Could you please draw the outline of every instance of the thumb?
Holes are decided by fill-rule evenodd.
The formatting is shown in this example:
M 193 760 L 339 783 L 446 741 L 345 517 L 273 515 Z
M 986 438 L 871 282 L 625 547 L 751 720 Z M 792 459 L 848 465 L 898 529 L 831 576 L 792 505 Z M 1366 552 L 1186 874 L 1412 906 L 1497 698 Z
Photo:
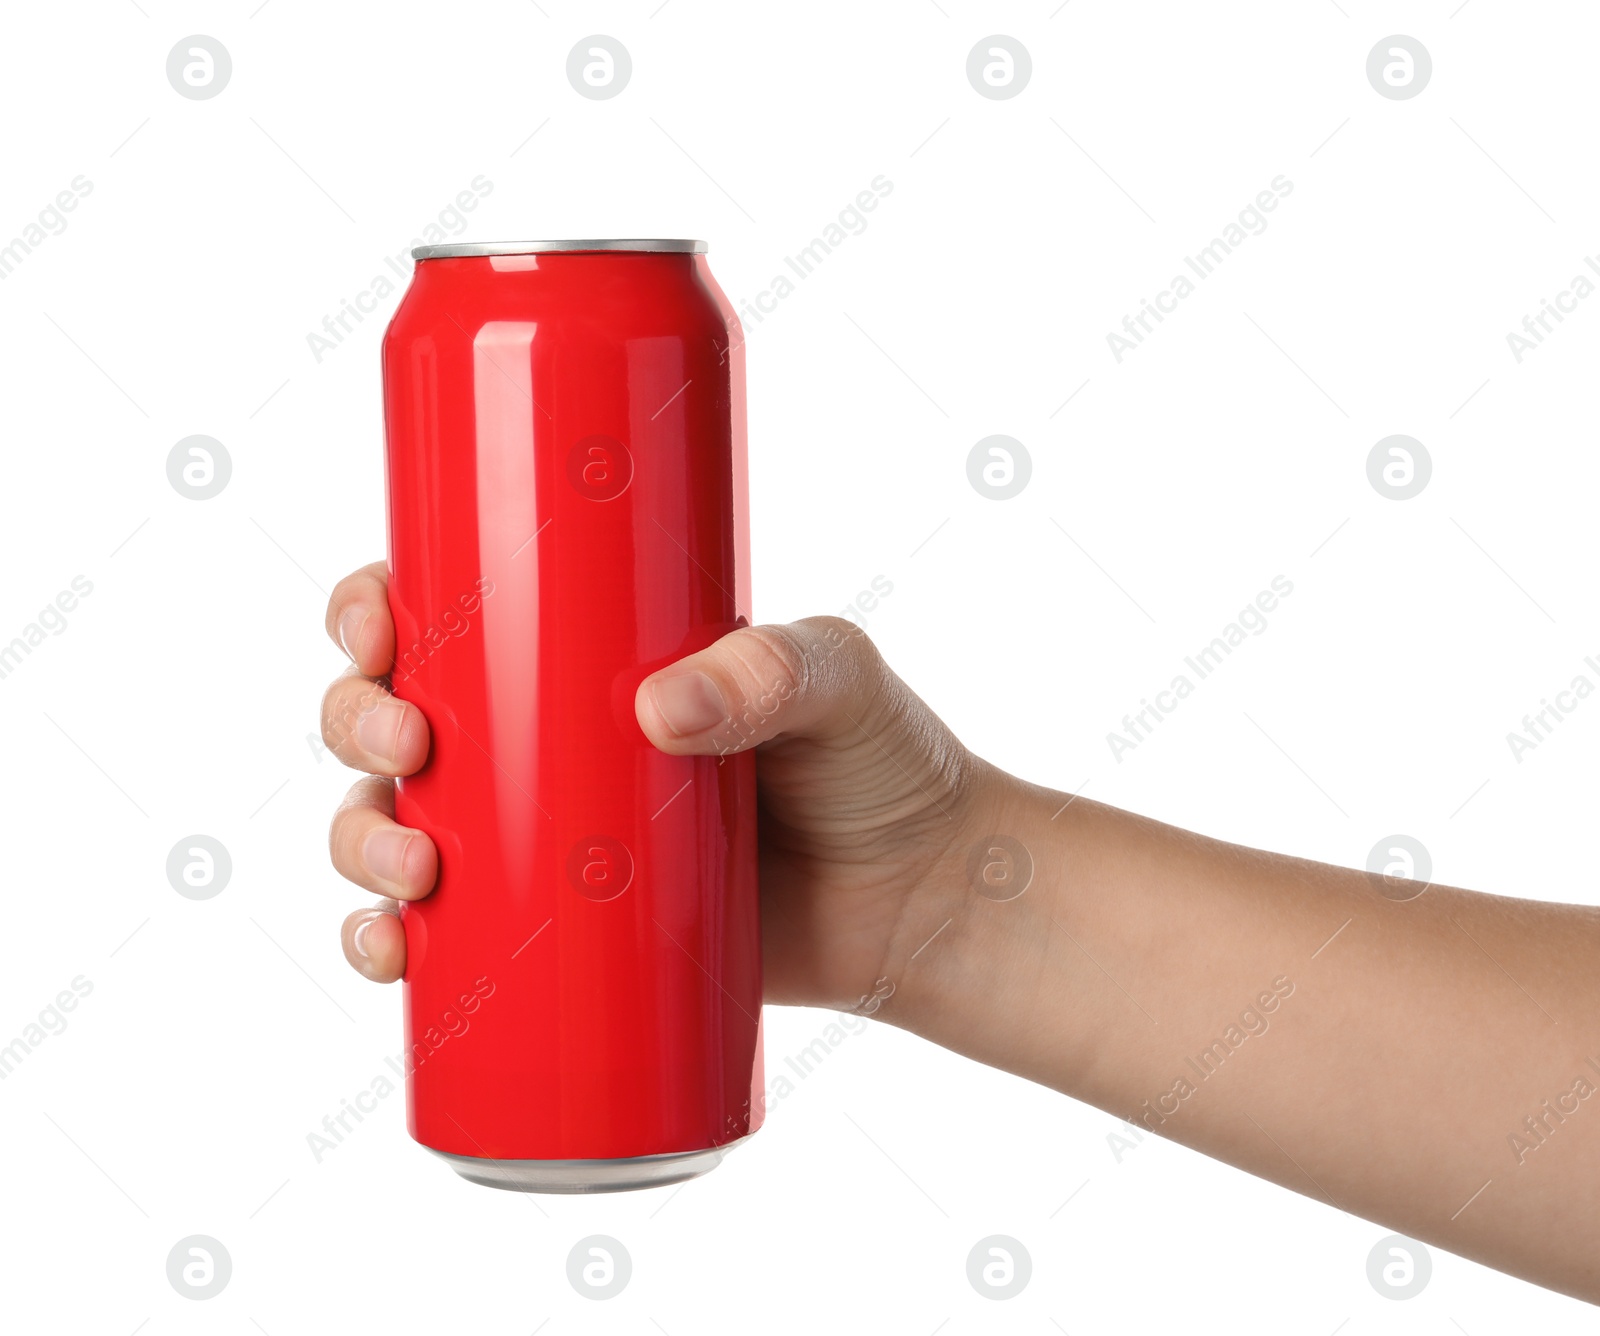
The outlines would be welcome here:
M 644 679 L 635 698 L 636 718 L 651 743 L 664 752 L 680 755 L 722 755 L 738 752 L 779 736 L 836 737 L 853 734 L 890 674 L 868 637 L 856 625 L 838 617 L 815 617 L 790 624 L 740 628 L 711 645 Z

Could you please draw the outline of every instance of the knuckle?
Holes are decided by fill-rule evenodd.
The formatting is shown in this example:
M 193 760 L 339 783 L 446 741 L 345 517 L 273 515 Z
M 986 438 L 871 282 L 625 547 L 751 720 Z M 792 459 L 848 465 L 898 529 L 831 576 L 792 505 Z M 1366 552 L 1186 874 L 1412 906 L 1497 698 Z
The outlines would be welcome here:
M 771 735 L 778 710 L 795 698 L 858 690 L 864 682 L 880 680 L 884 671 L 881 656 L 860 627 L 843 618 L 827 615 L 789 624 L 743 628 L 728 641 L 734 660 L 729 672 L 736 695 L 730 702 L 730 731 L 737 741 L 734 750 Z
M 867 679 L 877 676 L 882 668 L 882 659 L 874 643 L 861 626 L 845 618 L 833 615 L 808 618 L 795 625 L 804 628 L 811 645 L 810 662 L 813 673 L 819 674 L 826 669 L 832 681 Z
M 378 705 L 387 693 L 378 685 L 364 678 L 347 676 L 336 680 L 326 691 L 322 702 L 321 721 L 322 735 L 325 745 L 341 759 L 359 748 L 354 736 L 356 726 L 360 719 Z
M 776 697 L 781 700 L 802 694 L 809 686 L 810 666 L 805 646 L 789 627 L 775 625 L 742 628 L 734 638 L 734 649 L 739 668 L 740 686 L 747 703 L 756 703 Z
M 365 581 L 362 572 L 356 572 L 342 578 L 334 587 L 330 594 L 325 615 L 325 625 L 331 635 L 336 636 L 339 618 L 350 605 L 360 599 L 364 591 Z
M 724 754 L 740 751 L 771 735 L 774 717 L 786 703 L 807 690 L 810 674 L 804 645 L 790 628 L 776 625 L 742 628 L 724 641 L 731 657 L 724 674 L 732 690 L 727 692 L 728 718 L 717 744 Z
M 337 814 L 375 811 L 382 815 L 393 815 L 393 781 L 383 776 L 366 775 L 353 784 L 342 799 Z
M 321 709 L 321 733 L 324 744 L 337 755 L 344 735 L 339 723 L 338 692 L 336 687 L 330 687 L 324 696 Z
M 360 830 L 361 821 L 358 809 L 343 804 L 334 814 L 329 826 L 329 848 L 330 858 L 335 868 L 343 874 L 354 866 L 354 855 Z
M 352 607 L 362 608 L 370 616 L 380 616 L 386 624 L 391 618 L 387 597 L 386 567 L 381 562 L 345 575 L 334 587 L 329 597 L 324 620 L 325 628 L 330 637 L 337 641 L 340 618 Z
M 331 616 L 346 606 L 356 591 L 359 573 L 352 573 L 341 578 L 334 586 L 328 600 L 328 611 Z
M 337 872 L 359 885 L 368 885 L 368 877 L 362 855 L 363 842 L 374 828 L 393 820 L 394 782 L 384 777 L 368 775 L 353 784 L 335 811 L 329 825 L 328 842 L 330 859 Z
M 823 615 L 809 618 L 798 624 L 809 629 L 830 646 L 835 648 L 851 645 L 870 653 L 877 653 L 870 638 L 860 624 L 836 615 Z

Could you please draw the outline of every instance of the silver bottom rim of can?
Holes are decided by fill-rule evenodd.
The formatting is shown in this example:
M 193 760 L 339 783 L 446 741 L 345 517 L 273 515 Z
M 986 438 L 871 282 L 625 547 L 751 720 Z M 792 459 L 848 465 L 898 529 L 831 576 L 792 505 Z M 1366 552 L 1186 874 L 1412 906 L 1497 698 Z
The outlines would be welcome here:
M 694 1151 L 616 1159 L 506 1160 L 468 1156 L 432 1150 L 463 1178 L 476 1184 L 514 1191 L 562 1194 L 582 1194 L 628 1191 L 676 1184 L 704 1174 L 716 1167 L 730 1150 L 743 1143 L 746 1137 L 722 1146 Z

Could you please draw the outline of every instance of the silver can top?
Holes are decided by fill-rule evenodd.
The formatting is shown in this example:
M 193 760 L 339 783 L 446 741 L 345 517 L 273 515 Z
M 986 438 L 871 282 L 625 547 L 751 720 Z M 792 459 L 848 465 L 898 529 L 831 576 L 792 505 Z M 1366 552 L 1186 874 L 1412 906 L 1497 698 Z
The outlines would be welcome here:
M 427 245 L 414 248 L 411 253 L 413 259 L 419 261 L 431 259 L 568 252 L 705 253 L 708 249 L 706 241 L 687 239 L 571 239 L 505 242 L 468 242 Z

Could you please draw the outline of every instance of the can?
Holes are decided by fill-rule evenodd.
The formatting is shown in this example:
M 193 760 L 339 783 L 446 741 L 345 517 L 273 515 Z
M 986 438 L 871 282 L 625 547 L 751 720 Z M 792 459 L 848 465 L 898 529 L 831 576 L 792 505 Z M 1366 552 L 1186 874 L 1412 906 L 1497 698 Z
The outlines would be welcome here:
M 383 341 L 390 601 L 397 636 L 392 691 L 421 710 L 432 732 L 427 764 L 396 784 L 396 820 L 430 834 L 438 849 L 438 883 L 428 898 L 402 905 L 408 1128 L 472 1182 L 535 1192 L 606 1192 L 672 1183 L 704 1173 L 761 1124 L 761 983 L 753 756 L 673 757 L 652 748 L 634 719 L 634 694 L 645 676 L 750 621 L 743 334 L 697 240 L 588 240 L 425 246 Z

